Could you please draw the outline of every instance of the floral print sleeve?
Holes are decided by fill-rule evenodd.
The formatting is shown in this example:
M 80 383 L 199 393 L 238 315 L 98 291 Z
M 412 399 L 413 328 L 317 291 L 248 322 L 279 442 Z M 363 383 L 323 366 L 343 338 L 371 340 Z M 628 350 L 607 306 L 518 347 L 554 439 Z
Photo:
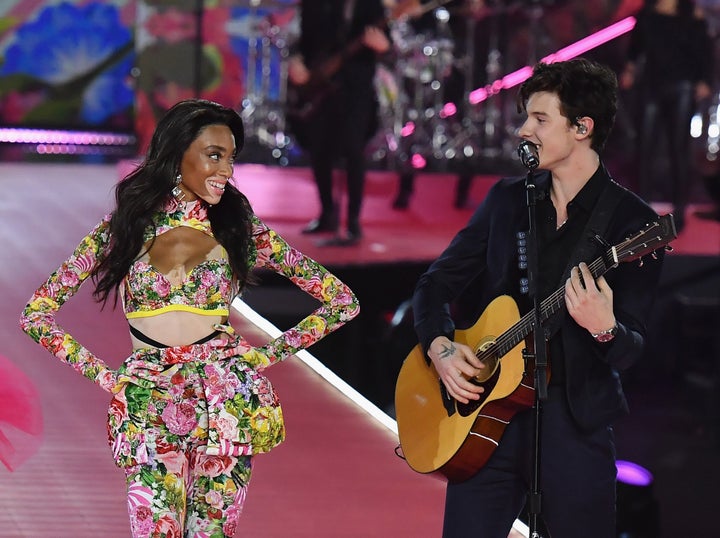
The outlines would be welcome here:
M 20 321 L 22 330 L 56 356 L 73 367 L 78 372 L 97 383 L 105 390 L 111 391 L 115 384 L 115 373 L 101 360 L 95 356 L 58 325 L 55 316 L 62 305 L 77 292 L 81 285 L 90 275 L 97 261 L 98 256 L 107 245 L 109 236 L 109 214 L 84 238 L 72 254 L 49 278 L 44 284 L 37 289 L 23 311 Z
M 320 307 L 264 347 L 254 349 L 249 353 L 255 356 L 245 357 L 257 367 L 262 368 L 283 360 L 300 350 L 308 347 L 355 317 L 359 312 L 360 307 L 356 297 L 349 287 L 321 265 L 292 247 L 276 233 L 255 217 L 253 231 L 257 253 L 256 267 L 270 269 L 288 278 L 297 286 L 322 303 Z

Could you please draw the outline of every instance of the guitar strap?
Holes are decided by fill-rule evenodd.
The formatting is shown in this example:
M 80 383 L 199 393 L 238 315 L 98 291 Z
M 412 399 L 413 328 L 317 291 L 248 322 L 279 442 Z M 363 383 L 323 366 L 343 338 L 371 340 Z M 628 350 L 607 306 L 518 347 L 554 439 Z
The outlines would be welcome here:
M 613 212 L 622 198 L 624 191 L 611 177 L 600 195 L 590 216 L 581 236 L 583 238 L 574 250 L 558 284 L 558 288 L 563 286 L 569 276 L 572 268 L 582 262 L 588 263 L 597 256 L 598 244 L 594 239 L 595 235 L 603 237 L 610 223 Z M 563 308 L 548 319 L 543 325 L 545 336 L 547 340 L 560 329 L 565 308 Z

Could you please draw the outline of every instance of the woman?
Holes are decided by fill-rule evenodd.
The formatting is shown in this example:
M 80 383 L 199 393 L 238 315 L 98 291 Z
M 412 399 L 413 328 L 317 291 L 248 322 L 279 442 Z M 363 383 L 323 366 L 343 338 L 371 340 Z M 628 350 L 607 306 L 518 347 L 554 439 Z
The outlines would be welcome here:
M 247 198 L 231 184 L 234 160 L 243 143 L 243 124 L 235 111 L 207 100 L 186 100 L 172 107 L 159 122 L 143 163 L 116 186 L 116 208 L 88 234 L 73 253 L 32 296 L 21 317 L 21 328 L 56 356 L 112 394 L 107 428 L 115 462 L 125 471 L 128 488 L 128 506 L 133 536 L 233 536 L 250 477 L 252 455 L 268 451 L 284 439 L 282 414 L 275 392 L 260 371 L 319 340 L 357 315 L 360 307 L 352 291 L 323 267 L 294 249 L 254 215 Z M 284 275 L 323 304 L 313 313 L 263 347 L 253 348 L 227 324 L 231 301 L 250 281 L 253 267 L 269 268 Z M 89 276 L 93 278 L 96 299 L 102 303 L 120 298 L 129 325 L 133 352 L 115 372 L 56 324 L 55 314 Z

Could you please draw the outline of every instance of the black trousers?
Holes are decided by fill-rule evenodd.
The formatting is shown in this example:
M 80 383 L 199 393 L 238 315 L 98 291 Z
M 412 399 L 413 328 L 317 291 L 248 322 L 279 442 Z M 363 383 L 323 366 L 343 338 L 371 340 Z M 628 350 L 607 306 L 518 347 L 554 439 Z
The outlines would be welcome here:
M 616 483 L 615 450 L 612 429 L 608 427 L 592 432 L 582 432 L 577 427 L 569 414 L 563 388 L 553 386 L 548 388 L 548 398 L 542 405 L 541 436 L 541 480 L 542 504 L 541 517 L 551 538 L 612 538 L 616 536 L 615 511 Z M 476 475 L 466 481 L 447 485 L 443 538 L 507 538 L 512 525 L 524 506 L 531 484 L 532 470 L 534 410 L 530 409 L 517 414 L 507 427 L 500 443 L 488 462 Z
M 666 156 L 669 165 L 668 178 L 670 189 L 669 200 L 675 208 L 683 208 L 687 205 L 691 185 L 690 122 L 695 106 L 693 85 L 689 80 L 651 89 L 644 91 L 644 103 L 641 122 L 639 156 L 640 160 L 640 169 L 639 194 L 646 199 L 653 199 L 654 183 L 658 177 L 658 161 Z M 668 145 L 663 147 L 662 140 Z
M 363 199 L 366 169 L 364 150 L 367 142 L 377 126 L 377 106 L 371 79 L 367 88 L 341 88 L 329 95 L 309 122 L 307 147 L 321 205 L 321 217 L 328 218 L 339 210 L 333 192 L 333 168 L 340 159 L 344 159 L 347 178 L 347 216 L 349 221 L 359 219 Z

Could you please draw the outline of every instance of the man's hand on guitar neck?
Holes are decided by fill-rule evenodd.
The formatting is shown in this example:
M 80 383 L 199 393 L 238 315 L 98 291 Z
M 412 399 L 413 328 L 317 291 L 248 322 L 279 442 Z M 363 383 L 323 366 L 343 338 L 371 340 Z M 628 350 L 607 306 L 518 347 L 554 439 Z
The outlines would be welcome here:
M 378 54 L 384 54 L 390 47 L 390 42 L 386 34 L 379 28 L 375 26 L 369 26 L 365 28 L 362 40 L 363 45 Z
M 594 280 L 592 274 L 586 263 L 581 263 L 572 269 L 565 286 L 565 302 L 568 312 L 578 325 L 586 329 L 592 334 L 604 332 L 615 326 L 616 322 L 613 310 L 613 292 L 603 275 Z
M 367 26 L 361 37 L 361 44 L 378 54 L 382 54 L 388 51 L 390 47 L 390 42 L 386 34 L 379 28 L 375 26 Z M 303 57 L 298 54 L 289 58 L 288 65 L 288 77 L 291 83 L 297 86 L 302 86 L 308 83 L 314 75 L 305 63 Z
M 398 20 L 418 17 L 424 13 L 420 0 L 400 0 L 396 2 L 390 2 L 391 6 L 389 11 L 391 20 Z
M 296 85 L 301 86 L 307 83 L 310 79 L 311 75 L 301 56 L 295 55 L 290 58 L 288 62 L 288 76 L 291 82 Z
M 477 376 L 485 366 L 475 355 L 472 349 L 468 346 L 458 342 L 454 342 L 443 336 L 434 339 L 427 352 L 435 367 L 450 396 L 462 403 L 467 403 L 471 400 L 478 400 L 480 393 L 484 392 L 484 388 L 472 383 L 468 379 Z

